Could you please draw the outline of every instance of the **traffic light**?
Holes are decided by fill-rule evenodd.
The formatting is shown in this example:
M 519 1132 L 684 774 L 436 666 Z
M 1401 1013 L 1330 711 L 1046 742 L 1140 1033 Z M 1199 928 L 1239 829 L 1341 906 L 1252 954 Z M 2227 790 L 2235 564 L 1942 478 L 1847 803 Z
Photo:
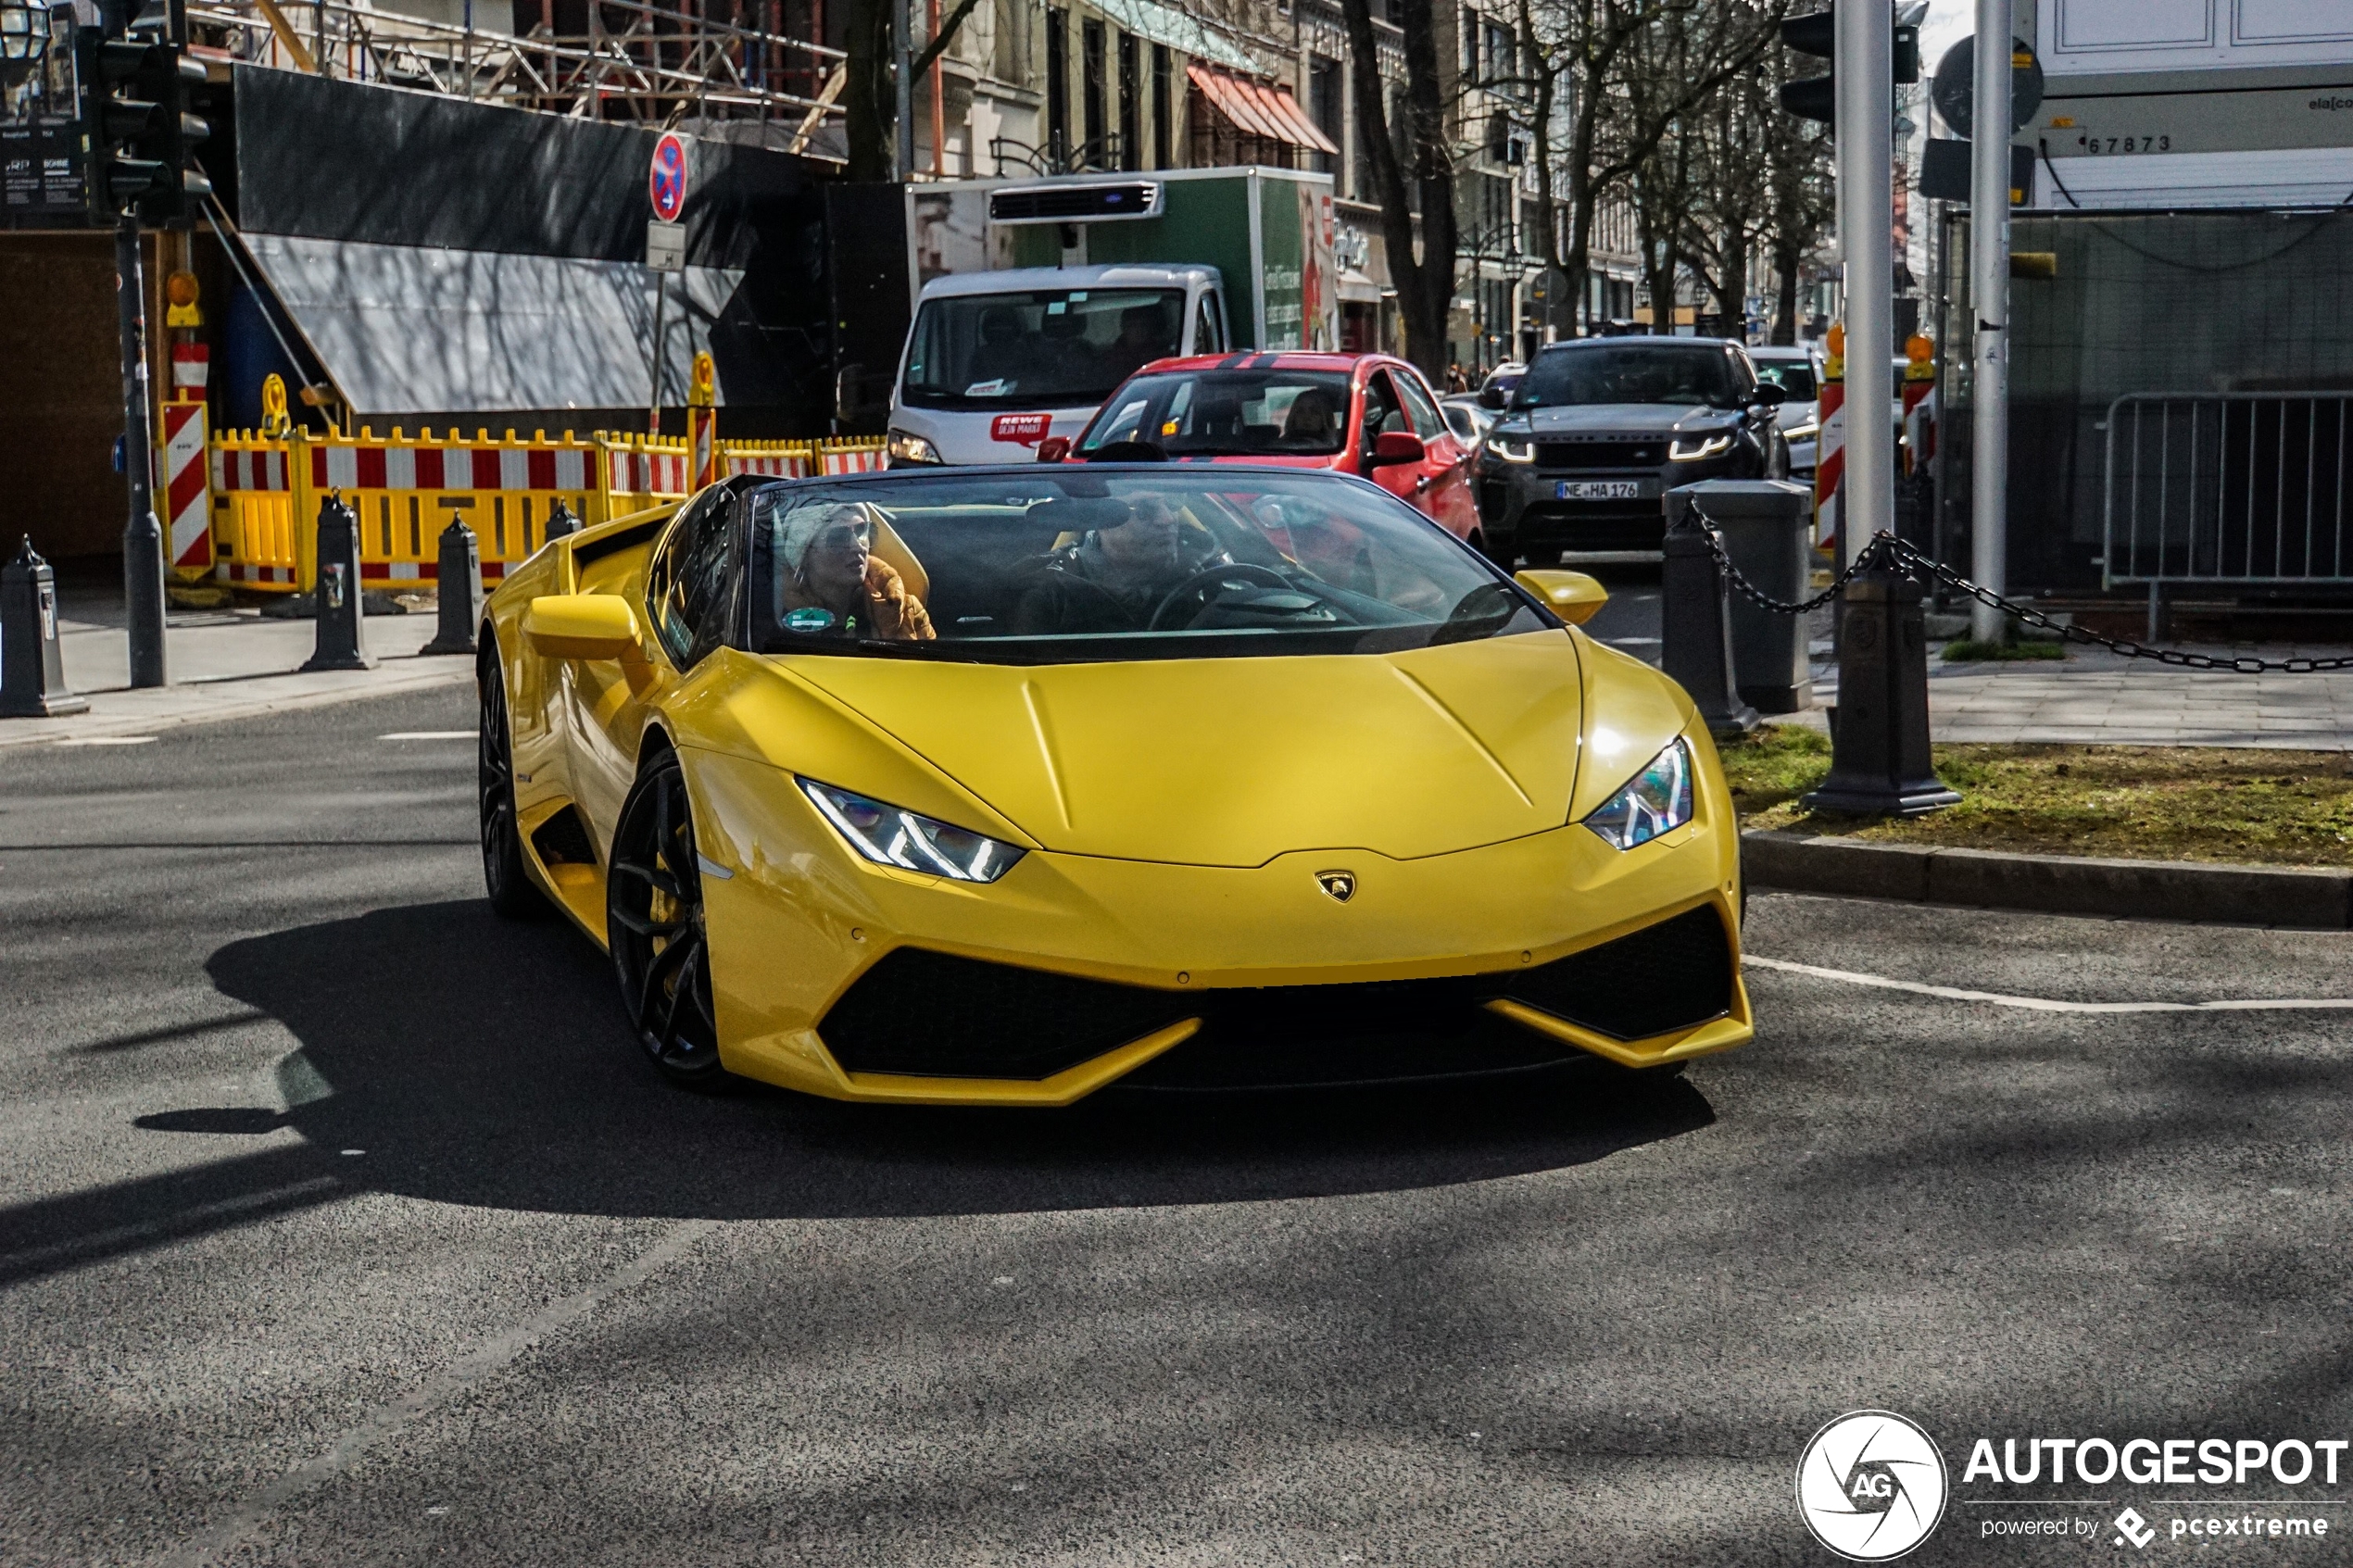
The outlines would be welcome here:
M 210 134 L 208 122 L 190 111 L 193 92 L 208 81 L 202 64 L 183 56 L 178 45 L 137 37 L 101 39 L 85 35 L 90 56 L 82 75 L 93 99 L 85 118 L 92 130 L 91 204 L 94 215 L 110 220 L 132 208 L 145 223 L 167 224 L 190 219 L 196 200 L 211 191 L 210 182 L 191 167 L 193 145 Z
M 1782 107 L 1793 116 L 1835 126 L 1835 74 L 1787 82 L 1778 90 Z M 1835 13 L 1825 11 L 1793 18 L 1780 24 L 1781 44 L 1794 53 L 1828 60 L 1835 58 Z M 1919 33 L 1918 25 L 1897 22 L 1893 27 L 1893 82 L 1901 85 L 1919 81 Z

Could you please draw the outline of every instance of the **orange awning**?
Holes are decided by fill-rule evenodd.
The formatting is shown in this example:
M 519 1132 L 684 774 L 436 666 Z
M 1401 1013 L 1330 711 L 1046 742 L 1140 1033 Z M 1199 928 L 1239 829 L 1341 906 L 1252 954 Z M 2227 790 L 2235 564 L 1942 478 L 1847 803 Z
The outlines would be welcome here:
M 1189 62 L 1186 74 L 1192 88 L 1204 94 L 1217 109 L 1243 133 L 1285 143 L 1310 151 L 1337 156 L 1340 149 L 1302 111 L 1290 90 L 1253 82 L 1209 66 Z

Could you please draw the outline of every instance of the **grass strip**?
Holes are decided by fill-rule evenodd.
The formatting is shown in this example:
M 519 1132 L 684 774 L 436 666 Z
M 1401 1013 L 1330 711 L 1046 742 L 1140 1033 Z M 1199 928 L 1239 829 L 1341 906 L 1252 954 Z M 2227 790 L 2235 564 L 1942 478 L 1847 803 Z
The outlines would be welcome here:
M 1938 774 L 1964 797 L 1957 805 L 1917 819 L 1861 819 L 1808 812 L 1797 799 L 1830 771 L 1830 741 L 1818 731 L 1793 725 L 1768 725 L 1720 750 L 1744 827 L 1790 828 L 1873 841 L 2108 858 L 2320 866 L 2353 865 L 2353 755 L 2342 752 L 2037 745 L 1950 745 L 1932 748 Z

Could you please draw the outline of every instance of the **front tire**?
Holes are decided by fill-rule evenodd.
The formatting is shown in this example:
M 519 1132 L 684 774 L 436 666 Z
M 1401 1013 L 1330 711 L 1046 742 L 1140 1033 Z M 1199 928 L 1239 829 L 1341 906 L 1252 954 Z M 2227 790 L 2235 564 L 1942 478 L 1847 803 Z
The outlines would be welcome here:
M 608 870 L 608 937 L 623 999 L 641 1045 L 656 1068 L 674 1084 L 696 1088 L 719 1087 L 728 1077 L 720 1062 L 712 1002 L 698 858 L 682 766 L 675 753 L 665 749 L 645 766 L 623 807 Z
M 510 716 L 501 665 L 494 640 L 484 635 L 478 671 L 480 707 L 478 784 L 481 847 L 486 893 L 494 912 L 509 920 L 537 920 L 550 912 L 546 897 L 529 882 L 516 815 Z

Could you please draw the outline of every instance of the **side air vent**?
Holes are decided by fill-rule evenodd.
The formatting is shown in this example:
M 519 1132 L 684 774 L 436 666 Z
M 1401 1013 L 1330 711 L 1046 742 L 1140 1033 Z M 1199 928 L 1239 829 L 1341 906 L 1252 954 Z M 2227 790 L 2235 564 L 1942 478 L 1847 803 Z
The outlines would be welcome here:
M 1157 182 L 1133 181 L 1008 187 L 989 193 L 989 218 L 993 222 L 1013 224 L 1154 218 L 1162 214 L 1164 185 Z

